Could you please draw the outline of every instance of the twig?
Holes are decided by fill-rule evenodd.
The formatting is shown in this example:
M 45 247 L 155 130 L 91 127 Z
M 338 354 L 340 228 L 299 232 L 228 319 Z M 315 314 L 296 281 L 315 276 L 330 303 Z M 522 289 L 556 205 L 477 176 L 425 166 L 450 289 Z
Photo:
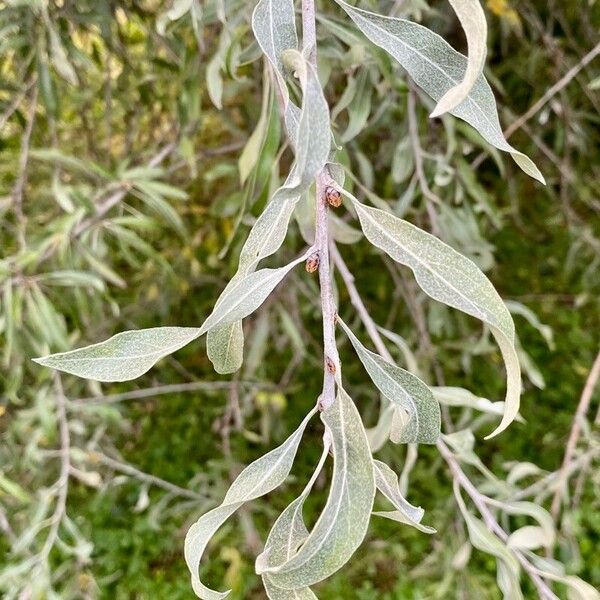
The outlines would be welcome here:
M 314 0 L 302 0 L 302 14 L 303 36 L 303 49 L 309 62 L 316 66 L 316 17 L 315 4 Z
M 102 404 L 113 404 L 125 401 L 143 399 L 163 395 L 206 390 L 213 390 L 230 389 L 232 383 L 225 381 L 221 381 L 205 382 L 194 382 L 178 384 L 163 385 L 116 394 L 96 397 L 90 397 L 78 399 L 69 402 L 69 408 Z M 238 385 L 249 387 L 271 388 L 273 386 L 256 382 L 246 381 L 239 381 Z
M 504 542 L 508 539 L 508 535 L 500 525 L 486 503 L 484 495 L 481 494 L 463 471 L 455 457 L 441 438 L 436 444 L 438 449 L 447 463 L 454 478 L 470 497 L 488 528 L 500 539 Z M 535 568 L 520 551 L 514 549 L 510 549 L 537 588 L 540 598 L 547 600 L 559 600 L 558 596 L 555 595 L 548 585 L 540 576 Z
M 440 232 L 436 213 L 432 203 L 441 205 L 442 201 L 429 187 L 425 174 L 423 165 L 422 150 L 420 144 L 415 102 L 415 92 L 412 83 L 408 95 L 408 101 L 407 105 L 408 111 L 409 137 L 411 142 L 415 164 L 415 169 L 421 190 L 425 198 L 426 209 L 428 214 L 432 230 L 435 235 L 439 236 Z
M 176 485 L 151 474 L 146 473 L 127 463 L 119 461 L 97 451 L 89 451 L 89 457 L 91 461 L 100 463 L 114 470 L 169 492 L 175 495 L 195 500 L 201 500 L 205 499 L 203 496 L 193 491 Z
M 67 499 L 70 469 L 70 436 L 66 408 L 66 401 L 60 376 L 57 372 L 54 377 L 55 384 L 56 406 L 56 414 L 59 427 L 60 443 L 60 451 L 61 465 L 59 477 L 56 483 L 57 493 L 57 499 L 55 509 L 50 519 L 50 530 L 41 551 L 36 560 L 40 562 L 46 562 L 52 549 L 56 542 L 60 525 L 66 513 L 66 503 Z
M 561 499 L 567 480 L 567 471 L 575 453 L 582 426 L 592 398 L 594 390 L 600 377 L 600 352 L 598 352 L 583 389 L 575 415 L 568 440 L 551 507 L 551 514 L 556 522 L 560 511 L 561 503 Z
M 24 190 L 27 180 L 27 176 L 31 137 L 33 130 L 37 105 L 38 87 L 35 86 L 31 95 L 29 108 L 25 130 L 21 139 L 21 145 L 18 169 L 18 175 L 12 193 L 12 198 L 17 224 L 17 234 L 21 250 L 25 250 L 26 246 L 25 236 L 26 220 L 23 209 L 23 196 Z
M 457 460 L 441 438 L 436 445 L 442 456 L 448 465 L 454 478 L 470 497 L 480 513 L 486 524 L 502 541 L 506 541 L 509 537 L 499 524 L 485 502 L 485 498 L 476 488 L 461 468 Z M 351 297 L 352 301 L 376 348 L 383 358 L 393 363 L 395 362 L 386 347 L 354 284 L 353 278 L 348 270 L 340 267 L 342 260 L 338 265 L 338 269 Z M 535 585 L 540 597 L 544 600 L 559 600 L 523 554 L 515 549 L 510 549 Z M 338 252 L 337 257 L 341 258 Z
M 323 390 L 320 401 L 323 411 L 332 405 L 335 399 L 335 380 L 336 372 L 339 372 L 340 364 L 335 335 L 335 323 L 337 310 L 334 299 L 332 285 L 329 251 L 328 206 L 325 196 L 325 190 L 327 186 L 324 173 L 317 178 L 316 219 L 316 228 L 315 243 L 319 256 L 319 280 L 320 284 L 323 327 L 324 353 L 324 373 Z
M 21 91 L 14 96 L 10 104 L 3 114 L 0 117 L 0 131 L 2 130 L 12 115 L 16 110 L 33 85 L 37 82 L 37 76 L 34 76 L 25 86 Z
M 559 476 L 560 469 L 546 475 L 526 488 L 518 491 L 511 497 L 511 500 L 521 500 L 535 495 L 538 502 L 544 497 L 549 496 L 548 489 Z M 588 463 L 592 461 L 595 457 L 600 456 L 600 448 L 593 448 L 570 462 L 565 473 L 567 480 L 576 472 L 580 469 L 583 471 Z
M 534 116 L 558 93 L 571 82 L 573 78 L 595 58 L 600 54 L 600 42 L 591 50 L 559 80 L 545 92 L 543 96 L 536 102 L 520 117 L 509 126 L 503 133 L 507 139 L 524 124 Z

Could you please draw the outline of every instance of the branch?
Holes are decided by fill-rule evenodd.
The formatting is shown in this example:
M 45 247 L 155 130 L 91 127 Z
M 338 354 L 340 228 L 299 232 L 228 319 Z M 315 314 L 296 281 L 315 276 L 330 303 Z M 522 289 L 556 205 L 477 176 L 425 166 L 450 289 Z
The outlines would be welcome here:
M 576 77 L 578 73 L 600 54 L 600 42 L 591 50 L 557 82 L 545 92 L 545 94 L 536 102 L 520 117 L 509 126 L 503 133 L 507 139 L 517 130 L 540 111 L 551 99 L 565 87 Z
M 176 485 L 151 474 L 146 473 L 127 463 L 122 462 L 112 458 L 98 451 L 90 451 L 89 456 L 92 461 L 96 461 L 112 469 L 151 485 L 155 486 L 175 495 L 195 500 L 201 500 L 205 499 L 203 496 L 193 491 Z
M 324 374 L 323 389 L 320 399 L 321 410 L 325 410 L 332 405 L 335 399 L 335 375 L 340 370 L 340 365 L 335 336 L 336 307 L 333 294 L 329 252 L 329 242 L 328 203 L 326 197 L 326 189 L 333 183 L 326 167 L 316 177 L 316 217 L 315 246 L 319 261 L 318 265 L 323 324 L 324 356 Z M 316 41 L 316 16 L 314 0 L 303 0 L 302 5 L 303 39 L 303 51 L 315 68 L 317 64 Z
M 585 383 L 574 418 L 561 467 L 556 485 L 556 489 L 551 506 L 551 514 L 556 522 L 560 511 L 562 491 L 567 483 L 569 467 L 575 453 L 585 416 L 589 408 L 593 393 L 600 377 L 600 351 L 599 351 Z
M 94 405 L 98 405 L 113 404 L 125 401 L 151 398 L 161 395 L 172 394 L 205 390 L 213 390 L 230 389 L 232 383 L 225 381 L 218 381 L 208 382 L 204 381 L 176 384 L 162 385 L 115 394 L 103 396 L 90 397 L 73 400 L 69 402 L 69 408 L 77 407 L 76 408 Z M 262 389 L 275 389 L 275 386 L 248 381 L 239 381 L 238 384 L 245 387 L 254 387 Z
M 36 560 L 40 562 L 46 562 L 56 542 L 60 525 L 66 513 L 66 505 L 68 492 L 69 476 L 71 468 L 70 459 L 70 436 L 66 408 L 66 401 L 63 390 L 60 375 L 55 373 L 56 414 L 59 427 L 60 443 L 60 450 L 59 455 L 61 459 L 61 465 L 59 478 L 56 483 L 57 491 L 57 502 L 53 513 L 50 519 L 50 529 L 42 550 Z

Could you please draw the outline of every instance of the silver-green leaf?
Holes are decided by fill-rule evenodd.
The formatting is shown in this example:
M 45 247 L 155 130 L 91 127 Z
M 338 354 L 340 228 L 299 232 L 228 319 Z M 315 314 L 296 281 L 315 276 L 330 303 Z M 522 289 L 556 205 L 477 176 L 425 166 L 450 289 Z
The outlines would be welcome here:
M 317 596 L 307 587 L 291 590 L 285 590 L 277 587 L 271 580 L 268 574 L 263 572 L 268 568 L 276 567 L 288 561 L 299 547 L 309 536 L 302 514 L 304 503 L 324 465 L 329 454 L 330 444 L 327 434 L 324 440 L 324 446 L 320 461 L 311 478 L 300 496 L 286 508 L 272 527 L 266 542 L 264 551 L 256 558 L 256 574 L 263 574 L 262 578 L 265 589 L 270 600 L 287 600 L 291 598 L 295 600 L 314 600 Z
M 412 506 L 404 497 L 400 491 L 398 477 L 396 473 L 386 464 L 378 460 L 374 460 L 375 477 L 376 487 L 395 507 L 396 511 L 386 511 L 374 512 L 375 515 L 387 518 L 410 525 L 425 533 L 432 534 L 437 531 L 430 527 L 420 524 L 424 514 L 423 508 Z
M 390 363 L 380 356 L 364 347 L 340 317 L 338 322 L 348 337 L 370 377 L 381 393 L 395 406 L 396 410 L 408 413 L 407 418 L 403 420 L 403 426 L 396 431 L 392 430 L 392 442 L 397 443 L 420 443 L 435 444 L 440 434 L 441 426 L 441 416 L 439 404 L 426 384 L 414 375 L 397 366 Z
M 447 92 L 459 85 L 465 78 L 468 68 L 468 59 L 453 48 L 441 37 L 422 25 L 406 20 L 382 15 L 354 7 L 341 0 L 336 0 L 366 37 L 373 43 L 386 51 L 399 62 L 417 84 L 431 97 L 436 101 L 440 101 Z M 448 112 L 464 120 L 477 130 L 486 141 L 498 149 L 509 153 L 522 170 L 544 184 L 545 179 L 531 159 L 511 146 L 504 137 L 500 124 L 493 92 L 484 76 L 479 75 L 466 97 L 460 104 Z
M 33 359 L 36 363 L 84 378 L 105 382 L 127 381 L 139 377 L 145 373 L 160 359 L 182 348 L 201 335 L 200 329 L 191 327 L 159 327 L 154 328 L 122 332 L 105 341 L 82 348 L 39 358 Z
M 504 414 L 500 424 L 489 437 L 496 435 L 505 429 L 517 416 L 520 403 L 521 381 L 520 367 L 515 347 L 514 323 L 508 310 L 491 283 L 474 263 L 434 236 L 387 212 L 363 205 L 350 194 L 344 192 L 352 201 L 367 239 L 397 262 L 411 268 L 420 287 L 432 298 L 475 317 L 489 326 L 502 352 L 507 373 L 507 388 Z
M 270 579 L 277 587 L 288 590 L 303 588 L 323 580 L 338 570 L 348 561 L 365 537 L 373 504 L 375 491 L 374 473 L 371 455 L 365 431 L 359 413 L 352 401 L 343 389 L 339 386 L 336 401 L 320 416 L 330 436 L 333 449 L 334 465 L 331 488 L 326 505 L 309 536 L 299 550 L 287 561 L 278 567 L 264 569 Z
M 268 493 L 283 483 L 290 471 L 301 439 L 308 422 L 317 410 L 316 406 L 305 418 L 296 431 L 280 446 L 255 461 L 244 469 L 230 487 L 221 505 L 203 515 L 187 532 L 184 549 L 185 559 L 191 574 L 192 586 L 197 596 L 204 600 L 221 600 L 230 593 L 214 591 L 202 584 L 199 578 L 199 568 L 201 559 L 212 536 L 231 515 L 246 502 L 260 497 Z
M 288 273 L 293 268 L 309 256 L 310 250 L 284 267 L 276 268 L 267 268 L 256 271 L 242 277 L 235 277 L 225 289 L 217 302 L 212 312 L 205 321 L 200 329 L 199 336 L 217 327 L 228 325 L 244 318 L 256 310 L 265 300 Z

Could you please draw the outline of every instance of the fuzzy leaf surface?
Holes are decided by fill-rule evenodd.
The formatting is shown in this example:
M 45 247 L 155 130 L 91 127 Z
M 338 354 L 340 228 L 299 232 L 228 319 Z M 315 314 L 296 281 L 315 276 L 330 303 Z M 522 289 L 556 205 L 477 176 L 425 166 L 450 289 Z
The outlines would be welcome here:
M 354 7 L 341 0 L 336 0 L 366 37 L 373 43 L 386 51 L 401 64 L 415 82 L 420 87 L 435 101 L 439 101 L 453 88 L 459 86 L 464 79 L 468 69 L 468 59 L 453 48 L 440 36 L 422 25 L 407 20 L 382 15 Z M 462 119 L 474 127 L 485 140 L 498 149 L 509 153 L 522 170 L 540 182 L 545 183 L 544 177 L 531 159 L 511 146 L 504 137 L 498 116 L 494 95 L 485 77 L 481 73 L 474 83 L 465 99 L 457 106 L 448 112 Z
M 278 567 L 265 570 L 272 582 L 279 588 L 292 590 L 308 586 L 323 580 L 338 570 L 348 561 L 365 537 L 374 500 L 375 488 L 373 464 L 366 433 L 357 409 L 347 394 L 340 386 L 336 401 L 320 416 L 331 438 L 334 460 L 332 482 L 327 502 L 313 529 L 300 549 L 287 561 Z
M 195 524 L 191 526 L 186 535 L 184 551 L 186 563 L 191 573 L 193 588 L 197 596 L 203 600 L 220 600 L 228 596 L 229 592 L 220 592 L 212 590 L 200 582 L 199 575 L 200 561 L 211 538 L 224 522 L 244 503 L 265 495 L 283 483 L 290 471 L 303 433 L 310 419 L 316 412 L 316 406 L 305 418 L 296 431 L 281 445 L 247 466 L 231 485 L 221 505 L 201 516 Z
M 504 414 L 500 424 L 490 437 L 503 431 L 517 416 L 520 404 L 521 378 L 520 366 L 515 347 L 515 334 L 513 320 L 507 308 L 491 283 L 474 263 L 434 236 L 387 212 L 364 205 L 345 192 L 352 200 L 366 237 L 373 245 L 382 250 L 398 263 L 408 266 L 413 272 L 417 282 L 426 294 L 434 299 L 477 318 L 488 325 L 500 348 L 507 372 L 507 388 Z
M 394 404 L 396 409 L 408 412 L 408 420 L 397 435 L 392 434 L 392 442 L 397 443 L 421 443 L 434 444 L 438 439 L 441 428 L 441 418 L 440 407 L 427 385 L 414 375 L 403 369 L 387 361 L 379 355 L 365 348 L 342 319 L 338 317 L 338 322 L 350 340 L 362 363 L 373 382 L 379 390 L 388 400 Z
M 115 382 L 132 380 L 144 374 L 160 359 L 182 348 L 201 335 L 199 328 L 185 327 L 160 327 L 122 332 L 102 342 L 78 349 L 34 359 L 35 363 L 84 378 L 105 382 Z

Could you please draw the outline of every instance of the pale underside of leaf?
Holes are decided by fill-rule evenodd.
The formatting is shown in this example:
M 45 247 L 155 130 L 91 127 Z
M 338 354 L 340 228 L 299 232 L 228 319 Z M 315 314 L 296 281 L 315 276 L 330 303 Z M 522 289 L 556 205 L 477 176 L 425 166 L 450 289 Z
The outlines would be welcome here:
M 425 443 L 434 444 L 439 437 L 441 425 L 440 407 L 427 385 L 414 375 L 388 362 L 380 356 L 366 349 L 356 337 L 342 319 L 338 317 L 338 322 L 350 340 L 360 359 L 372 380 L 384 397 L 394 404 L 398 410 L 405 411 L 408 415 L 401 429 L 392 441 L 396 443 Z
M 517 416 L 520 403 L 521 382 L 520 367 L 515 347 L 514 323 L 510 314 L 502 300 L 490 282 L 474 263 L 434 236 L 387 212 L 363 205 L 350 194 L 344 192 L 352 201 L 367 239 L 397 262 L 407 266 L 412 270 L 418 283 L 425 293 L 434 299 L 475 317 L 488 325 L 500 348 L 507 373 L 507 389 L 504 414 L 500 424 L 489 437 L 496 435 L 505 429 Z
M 464 80 L 469 60 L 453 48 L 441 37 L 425 27 L 410 21 L 393 17 L 389 17 L 354 7 L 341 0 L 336 0 L 367 38 L 373 43 L 386 51 L 401 64 L 419 87 L 437 102 L 451 89 L 459 85 Z M 466 98 L 449 112 L 473 126 L 487 142 L 500 150 L 510 153 L 515 162 L 529 175 L 545 184 L 544 178 L 531 159 L 511 146 L 504 137 L 498 116 L 494 95 L 485 77 L 481 74 L 476 80 Z
M 160 359 L 182 348 L 201 335 L 199 328 L 185 327 L 159 327 L 147 329 L 122 332 L 100 343 L 71 351 L 34 359 L 39 364 L 84 378 L 105 382 L 128 381 L 143 375 Z
M 375 493 L 374 473 L 371 455 L 365 431 L 359 414 L 352 401 L 340 386 L 336 400 L 321 416 L 332 441 L 334 460 L 332 482 L 328 499 L 323 511 L 305 542 L 290 559 L 278 567 L 265 570 L 272 582 L 279 588 L 291 590 L 302 588 L 323 580 L 339 569 L 346 563 L 363 540 L 366 533 Z
M 211 538 L 224 522 L 244 503 L 264 495 L 281 485 L 290 472 L 302 435 L 311 417 L 316 413 L 316 406 L 305 418 L 299 427 L 283 444 L 252 463 L 241 472 L 228 491 L 221 505 L 203 515 L 187 532 L 184 551 L 186 563 L 191 573 L 192 586 L 197 596 L 203 600 L 220 600 L 226 597 L 230 592 L 220 592 L 212 590 L 201 583 L 198 574 L 201 559 Z
M 410 525 L 425 533 L 432 534 L 437 531 L 430 527 L 420 524 L 424 514 L 423 508 L 413 506 L 405 499 L 401 493 L 397 474 L 386 464 L 378 460 L 374 460 L 375 477 L 376 487 L 395 507 L 396 511 L 375 512 L 375 516 L 380 516 Z
M 284 51 L 298 48 L 298 38 L 295 19 L 295 9 L 293 0 L 260 0 L 253 13 L 252 20 L 253 32 L 258 43 L 272 67 L 283 105 L 284 120 L 289 137 L 293 147 L 296 147 L 297 132 L 300 119 L 300 109 L 290 99 L 285 79 L 286 68 L 283 62 L 282 56 Z
M 487 50 L 487 25 L 483 9 L 479 0 L 449 0 L 449 1 L 458 17 L 467 38 L 468 50 L 468 61 L 464 76 L 461 82 L 446 92 L 439 101 L 430 116 L 438 117 L 445 113 L 453 110 L 467 98 L 473 86 L 483 71 Z

